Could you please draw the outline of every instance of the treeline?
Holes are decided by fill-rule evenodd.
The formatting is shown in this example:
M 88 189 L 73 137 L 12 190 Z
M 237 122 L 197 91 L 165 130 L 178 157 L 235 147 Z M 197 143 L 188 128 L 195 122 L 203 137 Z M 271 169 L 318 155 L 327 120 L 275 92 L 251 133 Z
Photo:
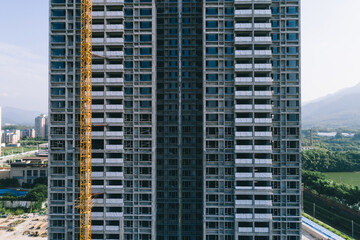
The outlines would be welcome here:
M 303 169 L 312 171 L 327 172 L 339 172 L 356 171 L 360 171 L 360 151 L 351 151 L 335 152 L 324 149 L 313 149 L 309 150 L 302 151 L 302 157 Z
M 39 184 L 29 191 L 27 193 L 25 196 L 17 196 L 13 195 L 10 193 L 5 193 L 0 197 L 0 201 L 32 201 L 41 203 L 42 202 L 46 201 L 48 193 L 48 189 L 46 185 Z
M 304 170 L 302 172 L 302 181 L 305 187 L 310 190 L 315 191 L 320 194 L 330 197 L 330 198 L 334 198 L 341 203 L 350 206 L 359 206 L 360 198 L 360 191 L 359 187 L 355 186 L 340 184 L 328 179 L 322 174 L 318 172 L 315 172 Z

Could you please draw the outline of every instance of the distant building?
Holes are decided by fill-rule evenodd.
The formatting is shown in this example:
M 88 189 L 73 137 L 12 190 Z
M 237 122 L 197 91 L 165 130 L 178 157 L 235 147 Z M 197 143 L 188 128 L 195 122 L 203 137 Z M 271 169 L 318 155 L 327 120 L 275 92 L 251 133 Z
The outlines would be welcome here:
M 48 173 L 48 157 L 27 157 L 20 160 L 16 160 L 15 162 L 11 163 L 10 176 L 10 178 L 14 178 L 18 179 L 20 186 L 24 183 L 33 184 L 34 180 L 42 177 L 47 177 Z
M 2 156 L 2 109 L 0 106 L 0 156 Z
M 47 138 L 47 116 L 45 114 L 41 114 L 41 115 L 35 118 L 35 137 L 46 138 Z
M 21 138 L 35 138 L 35 129 L 24 129 L 26 130 L 21 130 Z
M 4 130 L 2 134 L 2 142 L 6 143 L 7 144 L 17 144 L 18 142 L 21 138 L 21 131 L 19 130 Z

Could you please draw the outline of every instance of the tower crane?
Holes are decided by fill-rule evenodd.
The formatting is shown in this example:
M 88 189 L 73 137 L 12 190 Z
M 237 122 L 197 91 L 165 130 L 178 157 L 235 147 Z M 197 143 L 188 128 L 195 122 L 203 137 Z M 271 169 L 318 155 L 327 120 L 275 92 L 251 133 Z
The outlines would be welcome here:
M 92 145 L 91 147 L 92 107 L 92 0 L 81 0 L 81 41 L 80 64 L 81 69 L 80 78 L 80 193 L 79 204 L 78 206 L 80 210 L 80 240 L 91 240 L 91 211 L 92 205 L 91 182 L 91 153 Z

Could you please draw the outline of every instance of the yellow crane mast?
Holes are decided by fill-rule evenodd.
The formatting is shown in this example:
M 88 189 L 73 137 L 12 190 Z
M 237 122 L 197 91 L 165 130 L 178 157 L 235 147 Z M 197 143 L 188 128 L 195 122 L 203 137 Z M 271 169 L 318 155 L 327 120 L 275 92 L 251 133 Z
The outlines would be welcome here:
M 81 67 L 80 80 L 80 197 L 79 201 L 80 217 L 80 240 L 91 240 L 91 211 L 92 205 L 91 182 L 91 148 L 92 106 L 92 0 L 81 0 L 81 44 L 80 63 Z

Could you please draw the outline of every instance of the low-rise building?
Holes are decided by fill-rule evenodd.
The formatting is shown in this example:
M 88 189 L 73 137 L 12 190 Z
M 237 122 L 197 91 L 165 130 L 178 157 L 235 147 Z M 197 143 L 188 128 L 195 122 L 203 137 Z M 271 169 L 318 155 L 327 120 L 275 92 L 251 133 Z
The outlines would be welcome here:
M 15 162 L 11 163 L 10 176 L 10 178 L 14 178 L 18 179 L 20 186 L 24 183 L 32 184 L 34 181 L 36 179 L 49 176 L 48 175 L 48 157 L 27 157 L 20 160 L 16 160 Z

